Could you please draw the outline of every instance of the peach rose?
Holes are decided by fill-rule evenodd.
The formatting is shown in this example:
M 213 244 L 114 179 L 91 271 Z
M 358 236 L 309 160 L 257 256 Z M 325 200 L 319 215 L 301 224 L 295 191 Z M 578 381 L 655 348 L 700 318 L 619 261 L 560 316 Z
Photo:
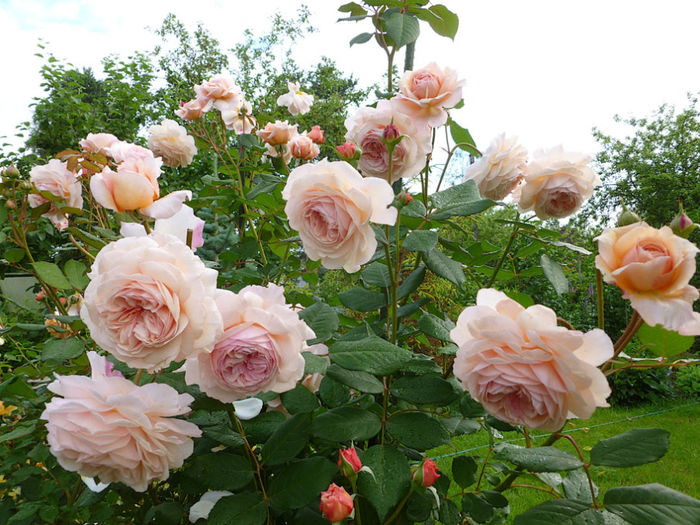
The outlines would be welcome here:
M 595 187 L 601 184 L 600 179 L 588 165 L 592 158 L 584 154 L 564 151 L 562 145 L 548 150 L 535 151 L 533 159 L 526 168 L 524 179 L 522 184 L 515 189 L 514 198 L 518 203 L 520 212 L 534 211 L 540 219 L 568 217 L 580 208 L 584 201 L 590 198 Z
M 187 134 L 187 130 L 174 121 L 169 119 L 164 119 L 160 125 L 154 125 L 149 128 L 150 135 L 148 141 L 148 145 L 155 156 L 162 158 L 162 162 L 167 166 L 172 167 L 188 166 L 192 162 L 193 158 L 197 151 L 193 137 Z
M 80 146 L 83 150 L 94 153 L 107 154 L 107 149 L 112 146 L 116 142 L 118 142 L 118 138 L 112 134 L 106 133 L 96 133 L 98 134 L 89 133 L 86 138 L 80 141 Z
M 201 260 L 182 241 L 170 235 L 155 232 L 149 236 L 127 237 L 110 243 L 99 252 L 88 275 L 90 282 L 86 289 L 80 315 L 90 329 L 92 337 L 98 345 L 131 367 L 156 371 L 167 366 L 173 361 L 179 361 L 202 352 L 210 352 L 222 331 L 222 321 L 215 302 L 217 271 L 206 268 Z
M 186 121 L 192 121 L 200 118 L 212 108 L 212 100 L 201 98 L 197 98 L 186 102 L 182 102 L 179 108 L 174 111 L 175 115 Z
M 213 100 L 213 105 L 218 109 L 224 108 L 232 104 L 235 105 L 241 96 L 241 91 L 231 78 L 221 75 L 217 75 L 198 86 L 194 86 L 194 90 L 197 96 L 197 99 L 209 101 Z
M 276 121 L 273 123 L 269 123 L 262 129 L 257 131 L 256 135 L 271 146 L 275 146 L 287 144 L 297 133 L 297 129 L 298 125 L 291 126 L 287 121 Z
M 306 137 L 307 136 L 317 144 L 322 144 L 325 142 L 324 135 L 324 131 L 318 125 L 314 125 L 311 130 L 306 133 Z
M 403 177 L 415 177 L 425 166 L 426 155 L 431 151 L 430 134 L 427 126 L 420 124 L 416 127 L 412 118 L 398 111 L 395 105 L 386 100 L 378 101 L 377 108 L 363 107 L 344 122 L 348 131 L 345 136 L 347 141 L 356 143 L 363 150 L 357 166 L 364 176 L 383 178 L 392 183 Z M 392 125 L 402 138 L 393 151 L 392 160 L 391 180 L 389 180 L 389 154 L 384 139 L 385 128 Z
M 185 378 L 187 384 L 196 384 L 207 395 L 226 403 L 267 391 L 280 393 L 293 389 L 303 374 L 305 363 L 301 353 L 306 347 L 306 340 L 314 338 L 314 333 L 285 302 L 284 288 L 271 284 L 267 287 L 257 286 L 245 286 L 238 294 L 225 290 L 217 290 L 216 303 L 223 319 L 224 332 L 211 353 L 199 354 L 187 360 Z
M 546 306 L 534 305 L 526 309 L 501 292 L 491 289 L 481 289 L 477 295 L 476 306 L 468 307 L 460 314 L 456 326 L 450 333 L 452 339 L 459 347 L 454 365 L 454 374 L 474 399 L 480 402 L 489 413 L 501 420 L 526 427 L 554 431 L 559 430 L 569 417 L 588 419 L 597 407 L 607 407 L 606 399 L 611 392 L 605 377 L 597 367 L 613 356 L 613 343 L 602 330 L 595 329 L 585 333 L 557 326 L 556 314 Z
M 393 99 L 400 107 L 403 112 L 414 118 L 421 120 L 433 127 L 444 125 L 447 119 L 447 114 L 443 108 L 450 108 L 458 104 L 462 97 L 462 90 L 463 80 L 457 80 L 456 72 L 449 68 L 442 69 L 435 63 L 430 63 L 426 67 L 413 71 L 406 71 L 399 83 L 400 93 Z
M 369 222 L 392 225 L 396 223 L 397 211 L 391 204 L 394 198 L 391 186 L 384 180 L 373 178 L 364 178 L 349 164 L 343 161 L 329 162 L 325 159 L 315 164 L 305 164 L 292 170 L 282 195 L 287 202 L 285 208 L 290 227 L 299 232 L 307 256 L 312 260 L 321 260 L 324 267 L 331 269 L 343 268 L 349 273 L 355 272 L 372 257 L 378 245 Z
M 167 480 L 170 469 L 182 467 L 183 461 L 193 453 L 193 437 L 199 437 L 202 433 L 195 424 L 173 417 L 188 413 L 193 398 L 188 394 L 180 394 L 168 384 L 151 383 L 140 387 L 118 375 L 107 375 L 107 360 L 93 352 L 87 352 L 92 370 L 92 376 L 58 376 L 47 388 L 60 397 L 54 397 L 46 406 L 40 418 L 47 421 L 48 441 L 52 453 L 63 468 L 91 478 L 97 475 L 102 483 L 121 482 L 139 492 L 145 491 L 152 480 Z
M 494 200 L 501 200 L 511 193 L 521 179 L 527 163 L 527 150 L 517 143 L 517 139 L 513 137 L 507 138 L 505 134 L 501 134 L 494 140 L 481 158 L 466 168 L 464 175 L 464 180 L 474 180 L 477 185 L 482 196 Z
M 298 134 L 291 139 L 288 145 L 291 154 L 294 158 L 306 160 L 311 160 L 319 156 L 320 152 L 319 146 L 315 144 L 313 140 L 307 136 L 302 134 Z
M 147 160 L 155 158 L 152 151 L 141 146 L 118 140 L 105 149 L 106 154 L 111 157 L 117 164 L 129 160 Z
M 695 257 L 699 250 L 692 242 L 675 235 L 667 225 L 658 230 L 643 222 L 606 230 L 597 238 L 599 251 L 595 261 L 596 267 L 601 271 L 606 282 L 617 285 L 634 308 L 648 325 L 653 326 L 660 324 L 666 329 L 676 331 L 683 335 L 700 335 L 700 313 L 693 311 L 693 303 L 700 295 L 697 289 L 688 283 L 696 271 Z
M 332 482 L 328 489 L 321 493 L 320 504 L 320 510 L 326 519 L 333 523 L 337 523 L 342 521 L 352 513 L 354 507 L 352 498 L 344 488 Z
M 282 106 L 286 106 L 292 115 L 304 114 L 309 112 L 314 100 L 314 97 L 300 90 L 300 83 L 289 82 L 288 85 L 289 92 L 278 97 L 277 101 L 277 105 Z
M 52 159 L 45 165 L 33 167 L 30 172 L 30 181 L 38 191 L 45 191 L 62 200 L 65 207 L 82 208 L 83 203 L 82 192 L 82 186 L 73 172 L 67 169 L 66 164 L 56 159 Z M 65 213 L 60 210 L 52 201 L 51 206 L 43 215 L 49 219 L 57 229 L 62 230 L 68 227 L 68 219 Z M 29 194 L 28 199 L 29 204 L 33 209 L 50 201 L 39 194 Z

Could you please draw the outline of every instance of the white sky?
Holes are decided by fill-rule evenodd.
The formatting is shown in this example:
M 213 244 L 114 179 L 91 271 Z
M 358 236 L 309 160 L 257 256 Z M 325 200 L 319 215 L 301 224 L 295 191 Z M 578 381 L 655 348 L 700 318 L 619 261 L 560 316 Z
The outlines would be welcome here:
M 517 135 L 529 150 L 563 144 L 565 148 L 594 154 L 598 148 L 590 133 L 593 126 L 618 135 L 625 130 L 612 122 L 613 114 L 644 116 L 664 102 L 684 106 L 687 92 L 700 91 L 700 69 L 697 58 L 700 47 L 700 2 L 676 0 L 657 1 L 637 0 L 440 0 L 460 16 L 460 28 L 455 42 L 435 35 L 426 24 L 421 23 L 422 34 L 417 45 L 415 68 L 432 61 L 456 69 L 466 82 L 464 91 L 466 106 L 455 114 L 456 120 L 469 129 L 482 150 L 500 131 Z M 300 3 L 280 0 L 249 1 L 235 0 L 122 0 L 115 2 L 80 0 L 0 0 L 0 136 L 12 136 L 18 123 L 31 117 L 31 98 L 42 94 L 38 72 L 43 60 L 34 56 L 39 37 L 50 43 L 48 49 L 57 57 L 66 59 L 78 67 L 90 67 L 100 72 L 99 59 L 112 52 L 125 56 L 135 50 L 151 50 L 156 39 L 145 26 L 158 27 L 167 13 L 172 11 L 191 29 L 200 20 L 227 50 L 240 40 L 243 28 L 267 31 L 270 17 L 276 10 L 291 16 Z M 303 65 L 313 65 L 324 53 L 367 85 L 379 79 L 386 66 L 383 54 L 373 42 L 349 48 L 347 43 L 355 34 L 368 30 L 370 23 L 336 23 L 338 6 L 348 0 L 306 0 L 319 31 L 299 44 L 295 57 Z

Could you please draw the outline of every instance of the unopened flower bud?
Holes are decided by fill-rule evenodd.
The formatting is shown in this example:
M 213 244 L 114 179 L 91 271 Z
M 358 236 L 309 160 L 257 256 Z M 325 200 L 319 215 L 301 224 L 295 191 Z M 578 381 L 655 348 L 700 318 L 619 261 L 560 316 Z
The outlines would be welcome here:
M 687 239 L 696 227 L 696 224 L 686 215 L 682 209 L 674 218 L 670 224 L 670 226 L 674 233 L 679 236 Z
M 353 158 L 356 152 L 357 148 L 355 144 L 351 142 L 346 142 L 336 147 L 338 154 L 344 159 L 349 160 Z
M 339 450 L 338 467 L 341 472 L 345 477 L 352 478 L 359 472 L 362 467 L 361 461 L 357 454 L 355 447 Z
M 413 475 L 413 480 L 415 484 L 425 487 L 430 487 L 435 483 L 440 476 L 435 462 L 429 458 L 427 458 L 418 466 Z
M 394 124 L 390 124 L 384 128 L 383 137 L 388 143 L 395 140 L 401 135 L 398 129 Z
M 314 125 L 311 130 L 306 133 L 306 136 L 311 139 L 314 143 L 319 144 L 323 144 L 325 140 L 324 137 L 324 131 L 318 125 Z
M 4 205 L 6 208 L 11 209 L 16 209 L 17 207 L 16 203 L 12 200 L 7 200 Z
M 328 489 L 321 493 L 320 510 L 325 517 L 332 523 L 340 522 L 352 513 L 354 505 L 351 497 L 344 488 L 332 483 Z
M 639 215 L 630 210 L 623 204 L 623 211 L 619 216 L 617 220 L 617 226 L 620 227 L 627 226 L 642 221 Z
M 41 289 L 36 295 L 35 297 L 36 301 L 40 302 L 44 300 L 46 296 L 44 289 Z
M 11 166 L 5 170 L 5 176 L 9 177 L 10 178 L 14 178 L 19 177 L 20 173 L 18 169 L 15 166 Z

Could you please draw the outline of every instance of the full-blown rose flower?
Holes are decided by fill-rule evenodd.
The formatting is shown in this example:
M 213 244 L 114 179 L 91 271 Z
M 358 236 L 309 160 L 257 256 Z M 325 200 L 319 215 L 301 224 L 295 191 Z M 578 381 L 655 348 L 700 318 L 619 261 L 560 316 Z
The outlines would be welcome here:
M 118 141 L 117 137 L 108 133 L 96 133 L 98 134 L 89 133 L 86 138 L 80 141 L 80 145 L 83 150 L 94 153 L 106 154 L 109 147 L 111 147 L 114 143 Z
M 187 134 L 186 129 L 170 119 L 164 119 L 160 125 L 154 125 L 149 128 L 150 135 L 148 141 L 148 145 L 154 155 L 162 158 L 163 164 L 170 167 L 188 166 L 192 161 L 197 151 L 193 137 Z
M 575 213 L 592 194 L 594 187 L 600 185 L 601 181 L 588 165 L 592 158 L 584 154 L 564 151 L 562 147 L 558 146 L 549 150 L 540 150 L 535 152 L 533 158 L 527 166 L 522 184 L 515 189 L 514 198 L 518 203 L 520 212 L 534 211 L 540 219 L 567 217 Z
M 298 134 L 291 139 L 288 145 L 291 155 L 295 158 L 307 160 L 311 160 L 317 157 L 320 153 L 319 147 L 312 139 L 307 136 L 302 134 Z
M 467 167 L 464 173 L 464 180 L 474 180 L 477 185 L 482 196 L 494 200 L 501 200 L 511 193 L 521 179 L 527 163 L 527 150 L 517 143 L 517 139 L 513 137 L 508 138 L 502 133 L 494 140 L 481 158 Z
M 212 104 L 212 100 L 203 98 L 197 98 L 184 103 L 182 101 L 180 107 L 174 111 L 175 115 L 186 121 L 192 121 L 200 118 L 211 109 Z
M 221 110 L 221 117 L 227 129 L 233 129 L 236 134 L 251 133 L 257 124 L 256 118 L 252 116 L 252 105 L 247 101 L 241 99 L 240 103 L 234 106 L 230 106 Z
M 75 174 L 68 170 L 65 163 L 53 158 L 45 165 L 33 167 L 30 172 L 30 181 L 39 191 L 46 191 L 63 200 L 65 206 L 73 208 L 82 208 L 83 203 L 82 192 L 82 187 Z M 68 227 L 68 217 L 52 202 L 50 208 L 42 215 L 48 218 L 60 231 Z M 28 197 L 29 205 L 33 208 L 39 207 L 49 201 L 44 197 L 38 194 L 30 194 Z
M 90 329 L 92 337 L 98 345 L 131 367 L 157 371 L 171 363 L 202 352 L 210 352 L 222 331 L 222 320 L 215 302 L 217 272 L 207 268 L 185 243 L 172 236 L 156 232 L 148 236 L 127 237 L 109 244 L 99 252 L 89 274 L 90 282 L 86 289 L 80 315 Z
M 297 133 L 297 129 L 298 125 L 291 126 L 287 121 L 276 121 L 273 123 L 269 123 L 262 129 L 257 131 L 256 134 L 259 137 L 270 146 L 275 146 L 287 144 Z
M 596 267 L 601 271 L 606 282 L 617 285 L 634 308 L 648 325 L 653 326 L 659 324 L 669 330 L 673 330 L 685 335 L 700 335 L 700 313 L 693 311 L 693 303 L 699 296 L 698 290 L 688 283 L 696 271 L 695 257 L 699 250 L 693 243 L 674 234 L 669 227 L 653 228 L 642 221 L 627 226 L 606 230 L 597 238 L 599 253 L 595 258 Z
M 524 308 L 501 292 L 491 289 L 481 289 L 477 295 L 477 304 L 463 311 L 450 335 L 459 348 L 454 365 L 454 374 L 473 398 L 481 403 L 487 411 L 500 420 L 527 427 L 552 431 L 559 430 L 569 417 L 589 418 L 597 407 L 608 406 L 606 399 L 611 393 L 604 375 L 597 367 L 613 355 L 613 344 L 602 330 L 597 329 L 584 333 L 557 326 L 556 314 L 549 308 L 539 305 Z
M 118 375 L 107 375 L 106 359 L 93 352 L 88 352 L 93 376 L 59 376 L 48 386 L 49 390 L 61 397 L 54 397 L 46 406 L 41 418 L 47 421 L 48 441 L 52 453 L 64 469 L 89 477 L 98 476 L 103 483 L 121 482 L 139 492 L 145 491 L 152 480 L 167 480 L 170 469 L 181 467 L 184 461 L 193 451 L 192 437 L 199 437 L 202 433 L 195 424 L 172 417 L 188 413 L 193 398 L 188 394 L 180 394 L 168 384 L 151 383 L 140 387 Z
M 300 90 L 300 83 L 289 82 L 288 85 L 289 92 L 278 97 L 277 102 L 278 106 L 286 106 L 292 115 L 296 115 L 308 113 L 312 104 L 313 104 L 314 97 Z
M 462 90 L 463 80 L 458 80 L 455 71 L 449 68 L 442 69 L 436 63 L 430 63 L 426 67 L 413 71 L 408 71 L 404 74 L 399 83 L 399 93 L 393 100 L 400 105 L 401 110 L 414 118 L 424 121 L 432 127 L 436 127 L 446 123 L 447 115 L 443 108 L 450 108 L 456 105 L 462 98 Z
M 281 196 L 287 201 L 285 208 L 290 227 L 299 232 L 306 253 L 311 260 L 321 259 L 323 266 L 330 269 L 342 268 L 351 273 L 356 271 L 373 256 L 377 245 L 374 232 L 368 222 L 393 225 L 396 221 L 397 209 L 390 206 L 394 197 L 391 186 L 384 180 L 373 178 L 364 178 L 351 166 L 343 161 L 329 162 L 325 159 L 316 164 L 306 164 L 293 169 Z
M 238 294 L 225 290 L 218 290 L 216 300 L 223 319 L 224 332 L 210 354 L 200 354 L 186 361 L 186 384 L 195 384 L 209 396 L 224 402 L 230 402 L 265 391 L 284 392 L 293 389 L 303 374 L 305 361 L 300 353 L 306 348 L 306 340 L 315 337 L 314 332 L 305 324 L 285 301 L 283 288 L 272 284 L 267 287 L 257 286 L 246 286 Z
M 231 78 L 221 75 L 217 75 L 200 85 L 194 86 L 194 90 L 199 100 L 204 101 L 213 101 L 213 105 L 218 109 L 221 110 L 232 105 L 237 105 L 239 100 L 242 95 L 240 89 Z
M 362 153 L 358 165 L 359 170 L 366 176 L 377 177 L 389 180 L 390 163 L 388 149 L 384 139 L 385 128 L 392 125 L 402 138 L 393 150 L 391 166 L 391 183 L 401 178 L 417 176 L 425 164 L 425 157 L 431 148 L 429 131 L 427 126 L 420 124 L 416 125 L 412 118 L 398 111 L 396 106 L 384 100 L 378 103 L 376 108 L 365 107 L 360 109 L 344 122 L 347 130 L 345 139 L 360 146 Z

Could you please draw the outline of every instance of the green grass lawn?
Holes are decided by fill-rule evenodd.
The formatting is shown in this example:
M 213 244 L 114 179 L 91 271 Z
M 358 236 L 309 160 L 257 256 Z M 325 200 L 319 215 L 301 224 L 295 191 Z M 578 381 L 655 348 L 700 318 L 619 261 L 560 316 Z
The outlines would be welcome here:
M 662 428 L 671 431 L 669 451 L 659 462 L 623 469 L 607 467 L 595 467 L 591 469 L 593 480 L 603 494 L 609 487 L 639 485 L 656 482 L 700 499 L 700 448 L 697 443 L 700 426 L 700 401 L 681 400 L 629 408 L 612 408 L 598 409 L 590 420 L 571 420 L 565 428 L 576 441 L 588 460 L 587 451 L 601 439 L 608 438 L 634 428 Z M 488 451 L 488 436 L 483 432 L 459 437 L 454 440 L 456 450 L 444 447 L 430 451 L 430 456 L 436 459 L 439 468 L 449 472 L 455 452 L 462 451 L 466 455 L 484 457 Z M 504 492 L 510 503 L 511 517 L 521 513 L 536 504 L 551 498 L 549 494 L 534 489 L 514 488 Z M 506 431 L 502 436 L 516 445 L 524 445 L 524 440 L 520 434 Z M 554 445 L 576 454 L 570 442 L 562 439 Z M 547 487 L 529 476 L 520 482 Z M 450 493 L 461 491 L 454 483 Z M 548 435 L 548 433 L 535 433 L 535 435 Z M 491 488 L 486 484 L 482 484 L 482 488 Z M 537 439 L 540 444 L 545 439 Z M 459 504 L 459 497 L 454 501 Z

